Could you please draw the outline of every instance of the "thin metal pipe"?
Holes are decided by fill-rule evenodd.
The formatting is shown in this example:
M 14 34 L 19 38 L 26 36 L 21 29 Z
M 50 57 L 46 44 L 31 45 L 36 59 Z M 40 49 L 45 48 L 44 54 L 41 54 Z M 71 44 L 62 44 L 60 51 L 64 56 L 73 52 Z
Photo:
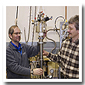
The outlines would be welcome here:
M 30 5 L 30 11 L 29 22 L 29 29 L 28 34 L 28 38 L 26 42 L 26 44 L 29 40 L 30 33 L 30 29 L 31 17 L 31 9 L 32 7 Z
M 54 40 L 47 37 L 47 33 L 46 32 L 46 38 L 49 40 L 53 41 L 55 45 L 55 46 L 51 51 L 52 54 L 53 50 L 55 50 L 56 48 L 56 42 Z M 47 32 L 49 31 L 55 31 L 55 29 L 51 29 L 47 30 Z
M 18 13 L 18 5 L 16 11 L 16 16 L 15 25 L 17 25 Z
M 24 33 L 25 41 L 26 43 L 26 35 L 25 26 L 24 28 Z
M 55 20 L 55 27 L 57 32 L 60 38 L 60 35 L 58 31 L 59 30 L 61 30 L 57 28 L 56 23 L 59 18 L 62 18 L 64 21 L 65 23 L 65 20 L 63 16 L 58 16 Z
M 32 46 L 33 46 L 34 34 L 35 23 L 36 19 L 36 5 L 35 7 L 35 12 L 34 16 L 35 14 L 34 18 L 34 22 L 33 31 L 32 42 Z

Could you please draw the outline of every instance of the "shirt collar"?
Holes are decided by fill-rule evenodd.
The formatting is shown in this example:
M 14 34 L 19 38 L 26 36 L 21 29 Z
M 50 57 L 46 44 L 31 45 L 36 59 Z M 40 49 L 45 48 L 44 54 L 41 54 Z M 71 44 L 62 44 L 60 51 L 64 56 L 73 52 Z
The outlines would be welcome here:
M 12 44 L 12 40 L 10 43 L 18 50 L 20 50 L 20 48 L 22 48 L 20 43 L 19 42 L 19 47 L 17 47 L 13 42 Z
M 79 39 L 78 39 L 74 42 L 77 46 L 79 43 Z M 70 43 L 72 43 L 72 38 L 69 39 Z

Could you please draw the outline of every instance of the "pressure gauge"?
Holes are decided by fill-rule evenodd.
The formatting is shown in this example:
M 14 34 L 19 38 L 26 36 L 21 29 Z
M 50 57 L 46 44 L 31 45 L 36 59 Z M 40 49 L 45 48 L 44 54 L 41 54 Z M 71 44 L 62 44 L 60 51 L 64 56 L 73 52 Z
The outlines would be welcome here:
M 50 73 L 53 73 L 55 71 L 52 69 L 51 68 Z

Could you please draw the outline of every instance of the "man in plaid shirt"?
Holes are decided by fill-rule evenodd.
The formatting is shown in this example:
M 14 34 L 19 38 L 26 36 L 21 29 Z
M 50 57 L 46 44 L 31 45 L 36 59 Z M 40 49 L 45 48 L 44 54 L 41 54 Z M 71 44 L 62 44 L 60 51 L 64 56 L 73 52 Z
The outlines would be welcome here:
M 60 70 L 61 74 L 61 78 L 64 79 L 78 79 L 79 77 L 79 15 L 75 15 L 75 16 L 70 18 L 68 22 L 69 26 L 68 24 L 68 31 L 70 39 L 67 39 L 63 41 L 61 48 L 57 55 L 55 54 L 50 53 L 46 51 L 43 51 L 43 55 L 47 56 L 49 58 L 53 61 L 57 61 L 58 62 L 60 67 L 62 68 Z

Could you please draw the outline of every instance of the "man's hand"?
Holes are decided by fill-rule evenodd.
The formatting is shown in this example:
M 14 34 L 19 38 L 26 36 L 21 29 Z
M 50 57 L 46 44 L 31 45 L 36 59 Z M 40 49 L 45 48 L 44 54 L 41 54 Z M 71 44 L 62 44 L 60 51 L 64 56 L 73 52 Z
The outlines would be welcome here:
M 35 68 L 37 69 L 33 69 L 33 74 L 36 75 L 42 75 L 43 73 L 43 69 L 39 68 Z
M 43 32 L 43 38 L 45 38 L 47 33 L 47 31 L 45 32 Z
M 49 54 L 50 53 L 44 50 L 43 51 L 43 56 L 48 56 Z

